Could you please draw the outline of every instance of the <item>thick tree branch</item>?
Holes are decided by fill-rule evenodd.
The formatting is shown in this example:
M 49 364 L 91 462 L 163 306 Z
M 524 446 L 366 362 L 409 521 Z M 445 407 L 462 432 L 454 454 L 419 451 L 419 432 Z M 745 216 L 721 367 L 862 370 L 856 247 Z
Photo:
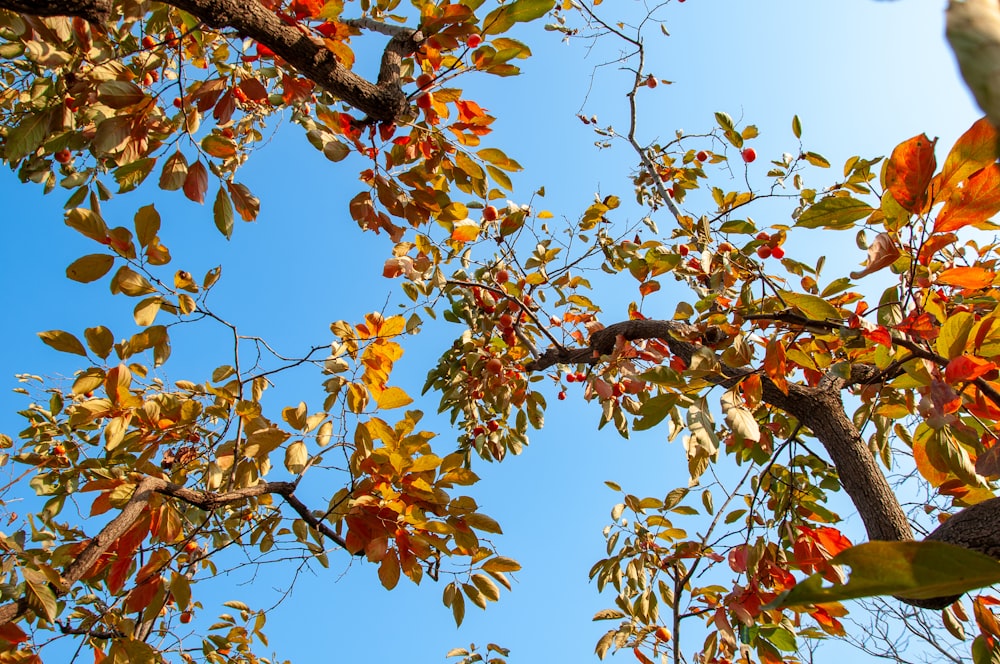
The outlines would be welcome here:
M 158 478 L 146 476 L 138 483 L 131 497 L 118 515 L 109 522 L 62 573 L 58 584 L 51 584 L 52 590 L 57 597 L 66 594 L 75 583 L 81 580 L 104 553 L 123 535 L 127 532 L 140 517 L 154 494 L 159 494 L 177 499 L 206 511 L 210 511 L 226 505 L 243 502 L 251 498 L 267 494 L 280 495 L 302 519 L 327 538 L 346 550 L 346 541 L 316 517 L 294 494 L 297 484 L 290 482 L 261 482 L 253 486 L 223 493 L 197 491 Z M 0 625 L 10 622 L 31 609 L 25 597 L 15 602 L 0 606 Z
M 294 26 L 286 24 L 272 11 L 254 0 L 170 0 L 167 4 L 190 13 L 212 28 L 230 28 L 241 36 L 253 39 L 265 45 L 303 75 L 353 107 L 365 113 L 373 120 L 392 122 L 407 112 L 408 104 L 400 84 L 400 68 L 402 58 L 416 50 L 424 37 L 417 31 L 389 26 L 374 28 L 371 20 L 356 22 L 357 27 L 393 34 L 383 53 L 377 84 L 372 83 L 340 65 L 335 56 L 318 38 L 314 38 Z M 111 3 L 107 0 L 0 0 L 0 8 L 32 15 L 45 16 L 59 15 L 80 17 L 95 23 L 105 23 L 110 17 Z

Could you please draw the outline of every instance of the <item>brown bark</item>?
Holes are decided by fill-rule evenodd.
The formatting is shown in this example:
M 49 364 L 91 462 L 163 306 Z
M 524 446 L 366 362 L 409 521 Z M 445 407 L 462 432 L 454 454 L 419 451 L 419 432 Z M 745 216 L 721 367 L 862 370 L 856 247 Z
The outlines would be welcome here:
M 400 67 L 403 57 L 414 52 L 422 40 L 422 35 L 416 31 L 366 20 L 346 21 L 357 27 L 390 35 L 389 43 L 384 50 L 377 82 L 372 83 L 339 64 L 334 54 L 325 47 L 322 42 L 285 23 L 256 0 L 171 0 L 168 4 L 196 16 L 208 26 L 217 29 L 231 29 L 243 37 L 251 38 L 265 45 L 306 77 L 374 120 L 392 122 L 407 112 L 408 102 L 400 84 Z M 79 17 L 98 24 L 109 21 L 112 4 L 107 0 L 0 0 L 0 8 L 37 16 L 64 16 Z
M 813 387 L 789 383 L 787 395 L 769 378 L 762 376 L 763 400 L 770 405 L 792 415 L 822 443 L 837 471 L 842 485 L 860 514 L 870 540 L 902 541 L 914 539 L 912 529 L 896 497 L 874 457 L 845 411 L 840 393 L 850 384 L 868 382 L 880 374 L 872 368 L 862 365 L 852 368 L 851 382 L 829 376 Z M 619 335 L 626 340 L 657 339 L 664 341 L 673 353 L 689 362 L 698 349 L 703 331 L 691 325 L 670 321 L 641 320 L 616 323 L 593 334 L 586 348 L 550 348 L 525 368 L 531 371 L 538 371 L 560 363 L 595 363 L 612 352 Z M 926 538 L 954 544 L 1000 559 L 1000 498 L 996 498 L 958 512 Z M 731 386 L 754 370 L 748 367 L 731 367 L 723 365 L 714 383 L 723 386 Z M 901 599 L 915 606 L 938 609 L 951 605 L 958 597 L 945 597 L 926 600 Z

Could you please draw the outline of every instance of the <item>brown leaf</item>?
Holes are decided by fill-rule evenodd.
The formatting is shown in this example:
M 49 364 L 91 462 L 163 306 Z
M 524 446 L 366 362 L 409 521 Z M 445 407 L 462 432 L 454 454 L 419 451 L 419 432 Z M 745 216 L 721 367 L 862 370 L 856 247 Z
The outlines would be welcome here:
M 189 168 L 183 184 L 183 190 L 186 196 L 191 200 L 200 204 L 204 203 L 208 182 L 208 173 L 203 163 L 199 160 Z

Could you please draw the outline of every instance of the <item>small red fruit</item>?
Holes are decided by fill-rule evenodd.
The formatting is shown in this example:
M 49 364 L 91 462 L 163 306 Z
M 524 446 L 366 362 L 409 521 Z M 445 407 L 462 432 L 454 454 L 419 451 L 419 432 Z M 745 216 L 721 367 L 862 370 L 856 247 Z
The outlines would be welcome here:
M 484 427 L 480 426 L 477 426 L 473 428 L 472 433 L 473 436 L 477 437 L 485 434 L 486 431 Z
M 432 85 L 433 81 L 433 77 L 425 73 L 421 73 L 416 79 L 416 83 L 421 90 L 426 90 Z
M 484 220 L 489 221 L 495 221 L 499 215 L 498 210 L 494 205 L 489 205 L 484 208 L 483 212 L 483 216 Z
M 500 316 L 498 321 L 501 328 L 508 328 L 512 327 L 514 320 L 512 315 L 508 313 L 505 313 Z
M 172 103 L 177 108 L 182 108 L 183 104 L 183 100 L 179 97 L 175 97 Z
M 199 550 L 199 546 L 196 542 L 192 541 L 187 541 L 184 546 L 184 550 L 189 553 L 192 553 Z
M 474 33 L 467 38 L 467 45 L 471 48 L 475 48 L 479 46 L 483 41 L 481 35 Z
M 759 240 L 767 242 L 770 238 L 770 237 L 768 233 L 762 231 L 756 235 L 756 239 Z
M 146 35 L 141 39 L 141 44 L 144 49 L 150 49 L 155 48 L 156 42 L 152 36 Z
M 503 369 L 503 365 L 501 361 L 497 358 L 491 358 L 486 364 L 485 368 L 487 372 L 498 375 L 502 373 Z
M 560 400 L 565 400 L 567 396 L 566 392 L 564 391 L 560 391 L 556 397 Z
M 652 89 L 657 86 L 657 81 L 655 77 L 651 74 L 645 79 L 645 84 L 648 88 Z
M 749 147 L 742 150 L 741 154 L 743 159 L 745 163 L 750 163 L 754 161 L 757 157 L 755 149 L 751 147 Z
M 689 252 L 690 251 L 688 246 L 686 245 L 679 245 L 678 248 L 678 253 L 682 256 L 687 256 Z
M 508 283 L 509 279 L 509 271 L 502 269 L 496 272 L 495 281 L 500 284 Z
M 772 256 L 772 252 L 771 248 L 765 245 L 761 245 L 756 250 L 756 254 L 762 259 L 766 259 Z
M 432 104 L 432 98 L 430 93 L 424 93 L 416 97 L 416 105 L 420 108 L 426 110 L 430 108 Z
M 586 374 L 583 372 L 577 372 L 575 375 L 577 382 L 585 382 L 586 380 Z
M 721 242 L 718 248 L 718 253 L 729 253 L 733 251 L 734 247 L 730 243 L 726 242 Z
M 668 629 L 661 626 L 656 629 L 654 633 L 656 639 L 662 642 L 670 641 L 671 635 Z
M 486 423 L 487 429 L 491 432 L 496 432 L 499 428 L 499 424 L 496 420 L 492 420 Z
M 696 155 L 696 159 L 701 162 L 705 162 L 708 161 L 709 157 L 708 153 L 705 151 L 699 151 Z
M 785 256 L 785 252 L 781 246 L 777 246 L 771 249 L 771 256 L 776 259 L 780 260 Z
M 70 150 L 65 148 L 60 150 L 55 153 L 54 158 L 58 163 L 62 164 L 66 164 L 70 162 L 72 158 L 72 154 Z
M 186 624 L 191 622 L 193 616 L 190 611 L 185 611 L 180 614 L 179 619 L 181 623 Z
M 566 382 L 571 383 L 576 382 L 576 378 L 575 374 L 571 373 L 568 373 L 565 377 Z
M 52 447 L 52 451 L 54 455 L 59 456 L 65 456 L 65 448 L 62 444 L 58 444 Z

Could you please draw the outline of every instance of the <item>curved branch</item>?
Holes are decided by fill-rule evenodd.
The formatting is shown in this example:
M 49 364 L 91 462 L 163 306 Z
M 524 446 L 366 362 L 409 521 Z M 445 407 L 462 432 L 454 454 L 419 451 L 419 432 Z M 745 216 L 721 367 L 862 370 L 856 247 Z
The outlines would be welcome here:
M 198 491 L 157 478 L 146 476 L 138 483 L 131 497 L 119 514 L 106 525 L 88 544 L 84 549 L 63 571 L 58 584 L 50 584 L 53 593 L 58 597 L 67 593 L 75 582 L 79 582 L 105 552 L 124 534 L 129 530 L 140 517 L 154 494 L 159 494 L 177 499 L 206 511 L 210 511 L 229 504 L 242 502 L 250 498 L 268 494 L 280 495 L 298 515 L 312 527 L 342 548 L 347 549 L 345 540 L 316 517 L 294 494 L 297 484 L 292 482 L 261 482 L 253 486 L 223 493 Z M 0 607 L 0 625 L 13 621 L 30 609 L 26 597 Z
M 391 27 L 373 28 L 371 19 L 355 21 L 355 26 L 393 35 L 383 53 L 377 84 L 372 83 L 340 65 L 335 56 L 318 38 L 313 38 L 296 27 L 285 23 L 272 11 L 254 0 L 169 0 L 167 4 L 190 13 L 212 28 L 230 28 L 243 37 L 254 39 L 266 46 L 305 76 L 343 101 L 378 121 L 395 121 L 408 110 L 408 102 L 400 84 L 400 66 L 403 58 L 418 49 L 423 37 L 417 30 Z M 109 21 L 111 7 L 110 0 L 0 0 L 0 8 L 38 16 L 76 16 L 97 24 Z

